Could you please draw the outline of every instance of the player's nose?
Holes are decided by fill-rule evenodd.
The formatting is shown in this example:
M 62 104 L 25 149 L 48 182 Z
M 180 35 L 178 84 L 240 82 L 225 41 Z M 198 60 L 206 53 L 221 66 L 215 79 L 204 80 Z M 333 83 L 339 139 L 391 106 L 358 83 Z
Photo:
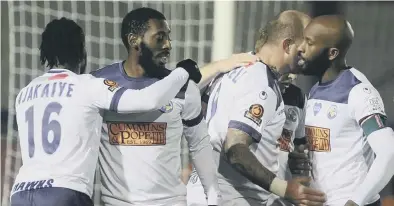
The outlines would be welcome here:
M 172 48 L 171 42 L 168 38 L 164 43 L 163 45 L 163 49 L 166 50 L 171 50 Z
M 298 47 L 297 49 L 298 53 L 298 54 L 306 52 L 305 51 L 305 44 L 303 41 Z

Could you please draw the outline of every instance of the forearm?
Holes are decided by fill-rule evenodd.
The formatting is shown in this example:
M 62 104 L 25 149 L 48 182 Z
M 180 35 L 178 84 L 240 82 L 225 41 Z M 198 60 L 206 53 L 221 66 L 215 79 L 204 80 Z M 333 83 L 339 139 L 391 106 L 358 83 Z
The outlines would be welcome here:
M 359 205 L 365 205 L 371 198 L 379 193 L 387 184 L 390 180 L 394 174 L 394 152 L 392 152 L 393 138 L 393 134 L 391 128 L 386 128 L 373 132 L 373 137 L 368 137 L 375 139 L 369 142 L 374 151 L 376 151 L 376 157 L 367 174 L 362 184 L 358 187 L 353 196 L 352 200 Z
M 213 62 L 209 64 L 204 66 L 205 67 L 200 68 L 200 71 L 202 75 L 202 79 L 201 80 L 198 84 L 198 86 L 200 90 L 204 88 L 210 83 L 212 79 L 220 73 L 221 64 L 220 61 L 216 61 L 218 62 Z
M 257 185 L 270 192 L 270 187 L 272 183 L 276 176 L 276 175 L 266 168 L 260 163 L 256 157 L 250 150 L 246 144 L 235 144 L 228 149 L 226 153 L 229 162 L 233 167 L 247 178 L 252 182 Z
M 191 160 L 194 166 L 202 184 L 208 200 L 208 205 L 218 205 L 219 199 L 219 189 L 217 175 L 217 168 L 215 165 L 213 158 L 213 152 L 212 147 L 210 143 L 210 139 L 206 129 L 206 124 L 202 122 L 202 123 L 191 128 L 187 128 L 185 131 L 185 135 L 188 141 Z
M 170 102 L 170 100 L 174 98 L 187 81 L 189 76 L 187 72 L 182 68 L 176 68 L 171 74 L 159 81 L 146 88 L 139 90 L 134 90 L 121 88 L 122 91 L 116 91 L 122 94 L 114 95 L 111 105 L 112 104 L 117 104 L 117 112 L 120 113 L 142 112 L 154 110 L 158 109 L 163 106 Z

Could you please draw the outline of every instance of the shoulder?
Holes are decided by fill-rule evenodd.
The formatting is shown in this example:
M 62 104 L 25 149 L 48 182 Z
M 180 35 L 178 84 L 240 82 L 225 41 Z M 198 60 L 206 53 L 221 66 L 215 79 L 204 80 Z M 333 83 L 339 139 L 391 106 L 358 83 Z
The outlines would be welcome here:
M 273 89 L 277 83 L 276 78 L 272 71 L 265 63 L 261 62 L 256 62 L 256 63 L 240 68 L 243 72 L 236 84 L 237 84 L 241 85 L 238 87 L 242 87 L 242 86 L 246 87 L 250 89 L 256 88 L 257 89 L 261 89 L 265 87 L 269 87 Z
M 342 72 L 339 77 L 331 83 L 327 84 L 322 84 L 316 83 L 310 91 L 309 99 L 317 99 L 324 100 L 337 103 L 346 104 L 348 103 L 350 93 L 356 88 L 360 87 L 360 85 L 367 84 L 371 84 L 364 75 L 355 68 L 350 68 Z
M 283 96 L 283 100 L 285 105 L 291 106 L 295 106 L 302 109 L 303 107 L 304 109 L 305 101 L 305 95 L 300 88 L 295 85 L 291 84 L 290 84 L 288 88 L 285 89 L 285 91 L 282 96 Z
M 186 101 L 190 102 L 200 101 L 201 99 L 200 95 L 200 91 L 197 85 L 194 81 L 190 80 L 189 80 L 187 84 L 184 85 L 175 97 L 175 99 L 185 100 Z
M 117 62 L 110 65 L 108 65 L 102 68 L 91 72 L 90 74 L 96 77 L 100 77 L 105 78 L 111 77 L 115 75 L 120 72 L 120 68 L 119 68 L 122 63 L 123 62 Z

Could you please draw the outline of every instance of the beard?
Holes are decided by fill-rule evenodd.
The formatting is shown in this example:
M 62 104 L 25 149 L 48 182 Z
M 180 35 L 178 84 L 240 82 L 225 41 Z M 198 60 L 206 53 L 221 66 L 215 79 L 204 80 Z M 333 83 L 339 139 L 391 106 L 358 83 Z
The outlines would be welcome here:
M 141 42 L 140 46 L 141 50 L 139 58 L 139 62 L 143 69 L 144 69 L 145 75 L 146 76 L 148 77 L 161 79 L 167 76 L 171 73 L 171 71 L 165 68 L 166 67 L 155 63 L 153 59 L 154 55 L 150 48 L 143 42 Z
M 312 58 L 310 59 L 305 59 L 300 56 L 299 55 L 299 59 L 305 60 L 302 66 L 301 67 L 301 73 L 305 75 L 318 76 L 322 76 L 326 70 L 330 67 L 331 62 L 328 58 L 328 54 L 329 50 L 328 48 L 324 48 L 316 55 Z

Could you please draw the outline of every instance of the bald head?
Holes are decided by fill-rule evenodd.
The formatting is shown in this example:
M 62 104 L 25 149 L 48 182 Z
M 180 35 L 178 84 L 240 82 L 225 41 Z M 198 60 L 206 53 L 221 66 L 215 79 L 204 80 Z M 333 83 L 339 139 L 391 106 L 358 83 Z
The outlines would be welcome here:
M 352 43 L 354 37 L 354 33 L 350 24 L 343 16 L 339 15 L 327 15 L 323 16 L 320 16 L 313 19 L 306 29 L 306 32 L 311 33 L 320 41 L 327 47 L 339 48 L 341 55 L 345 55 L 350 47 Z
M 296 41 L 302 39 L 303 29 L 310 23 L 311 19 L 307 14 L 294 10 L 289 10 L 281 12 L 274 20 L 268 22 L 265 27 L 259 30 L 255 48 L 256 52 L 265 44 L 277 43 L 285 39 L 291 39 L 292 41 Z

